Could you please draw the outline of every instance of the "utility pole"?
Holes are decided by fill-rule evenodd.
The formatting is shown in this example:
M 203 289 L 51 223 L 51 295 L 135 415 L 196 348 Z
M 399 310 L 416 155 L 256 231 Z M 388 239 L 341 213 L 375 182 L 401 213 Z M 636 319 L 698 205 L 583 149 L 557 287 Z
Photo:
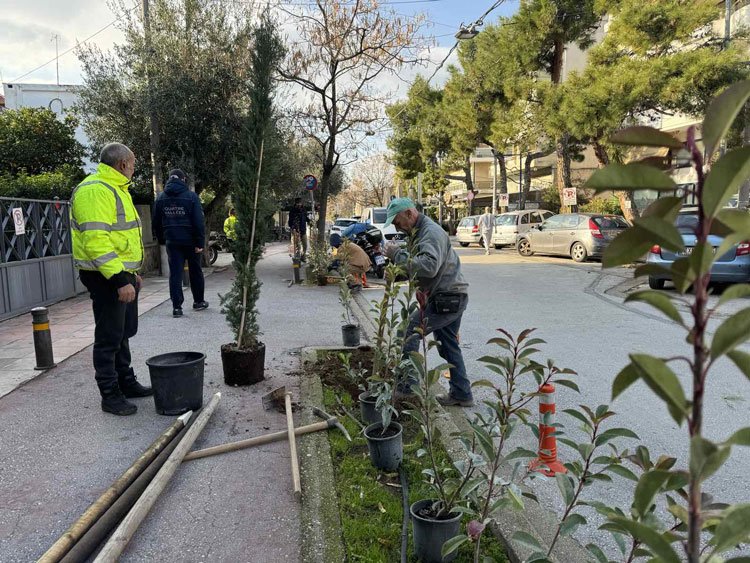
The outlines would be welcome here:
M 729 46 L 731 37 L 731 28 L 732 6 L 732 0 L 725 0 L 725 27 L 724 46 L 725 50 Z
M 497 207 L 497 182 L 498 162 L 497 164 L 498 156 L 496 152 L 493 148 L 492 150 L 494 167 L 493 180 L 493 185 L 492 208 L 492 213 L 496 214 L 498 210 Z
M 154 100 L 152 83 L 150 79 L 150 64 L 152 56 L 151 37 L 149 9 L 149 0 L 142 0 L 142 11 L 144 30 L 144 34 L 146 53 L 146 61 L 145 61 L 147 85 L 147 103 L 149 114 L 149 123 L 150 153 L 152 168 L 152 172 L 153 192 L 155 196 L 159 194 L 163 188 L 161 169 L 161 164 L 158 157 L 159 149 L 159 127 L 153 101 Z
M 422 191 L 423 173 L 419 171 L 417 178 L 417 200 L 420 205 L 422 204 Z
M 59 41 L 60 37 L 59 34 L 53 34 L 52 39 L 55 43 L 56 56 L 55 60 L 56 64 L 56 83 L 59 87 L 60 83 L 59 76 Z

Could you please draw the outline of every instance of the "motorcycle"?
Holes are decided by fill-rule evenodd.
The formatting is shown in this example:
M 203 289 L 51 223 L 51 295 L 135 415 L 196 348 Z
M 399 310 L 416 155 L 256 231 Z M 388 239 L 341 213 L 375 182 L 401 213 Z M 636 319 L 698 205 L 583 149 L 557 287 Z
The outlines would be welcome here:
M 209 264 L 213 265 L 216 261 L 218 257 L 218 253 L 221 251 L 225 251 L 230 252 L 231 250 L 229 240 L 224 233 L 220 233 L 215 231 L 211 231 L 209 236 L 208 249 L 208 258 Z
M 383 236 L 381 231 L 376 227 L 373 226 L 350 236 L 349 239 L 363 249 L 370 259 L 372 265 L 372 269 L 377 277 L 381 279 L 384 277 L 387 260 L 382 253 L 381 245 L 383 241 Z

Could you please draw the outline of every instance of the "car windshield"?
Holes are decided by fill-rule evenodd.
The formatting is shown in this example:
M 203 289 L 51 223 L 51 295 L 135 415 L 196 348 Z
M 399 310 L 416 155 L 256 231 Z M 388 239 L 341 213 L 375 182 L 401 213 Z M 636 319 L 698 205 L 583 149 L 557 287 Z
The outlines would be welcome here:
M 372 219 L 373 224 L 381 224 L 386 222 L 387 216 L 387 210 L 384 208 L 378 209 L 373 210 Z
M 624 229 L 629 227 L 629 225 L 625 219 L 619 216 L 605 216 L 594 218 L 594 221 L 600 229 Z
M 517 216 L 515 215 L 501 215 L 496 218 L 496 225 L 515 225 Z
M 345 227 L 349 226 L 355 223 L 356 221 L 348 219 L 340 219 L 335 221 L 334 225 L 336 226 Z
M 677 217 L 675 222 L 675 226 L 681 234 L 695 234 L 698 224 L 698 215 L 693 213 L 680 213 Z

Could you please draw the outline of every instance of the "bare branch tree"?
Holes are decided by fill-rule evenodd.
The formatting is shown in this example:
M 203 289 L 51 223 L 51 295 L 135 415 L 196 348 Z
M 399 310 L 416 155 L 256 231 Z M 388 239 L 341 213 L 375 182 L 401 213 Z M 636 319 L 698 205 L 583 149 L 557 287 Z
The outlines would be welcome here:
M 384 117 L 384 108 L 391 94 L 379 87 L 386 75 L 394 75 L 405 65 L 422 63 L 419 31 L 425 20 L 421 14 L 407 19 L 380 7 L 377 0 L 316 0 L 313 8 L 301 13 L 281 8 L 294 19 L 301 40 L 290 52 L 279 71 L 282 79 L 302 87 L 295 112 L 295 122 L 303 136 L 314 139 L 321 145 L 323 158 L 320 184 L 320 212 L 318 220 L 319 237 L 324 236 L 330 179 L 343 154 L 355 152 Z

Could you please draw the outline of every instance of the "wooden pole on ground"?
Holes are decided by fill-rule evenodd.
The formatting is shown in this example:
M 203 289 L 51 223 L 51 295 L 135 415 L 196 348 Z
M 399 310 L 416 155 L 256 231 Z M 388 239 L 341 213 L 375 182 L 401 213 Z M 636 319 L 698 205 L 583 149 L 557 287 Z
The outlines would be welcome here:
M 288 436 L 290 447 L 292 474 L 295 498 L 301 501 L 301 490 L 300 473 L 296 447 L 296 443 L 291 398 L 291 393 L 287 392 L 285 396 L 285 406 L 288 430 Z
M 252 447 L 283 440 L 288 438 L 288 430 L 284 430 L 239 441 L 228 443 L 190 452 L 183 458 L 183 462 Z M 333 427 L 330 422 L 324 421 L 296 428 L 294 431 L 295 436 L 298 436 L 323 430 Z
M 215 410 L 221 397 L 221 393 L 216 393 L 199 415 L 182 440 L 172 453 L 146 489 L 97 556 L 93 563 L 109 563 L 117 560 L 134 534 L 140 524 L 165 488 L 204 427 Z
M 61 560 L 78 541 L 98 520 L 131 484 L 171 441 L 189 421 L 193 411 L 189 411 L 175 420 L 141 455 L 108 489 L 104 491 L 50 548 L 43 554 L 37 563 L 56 563 Z

